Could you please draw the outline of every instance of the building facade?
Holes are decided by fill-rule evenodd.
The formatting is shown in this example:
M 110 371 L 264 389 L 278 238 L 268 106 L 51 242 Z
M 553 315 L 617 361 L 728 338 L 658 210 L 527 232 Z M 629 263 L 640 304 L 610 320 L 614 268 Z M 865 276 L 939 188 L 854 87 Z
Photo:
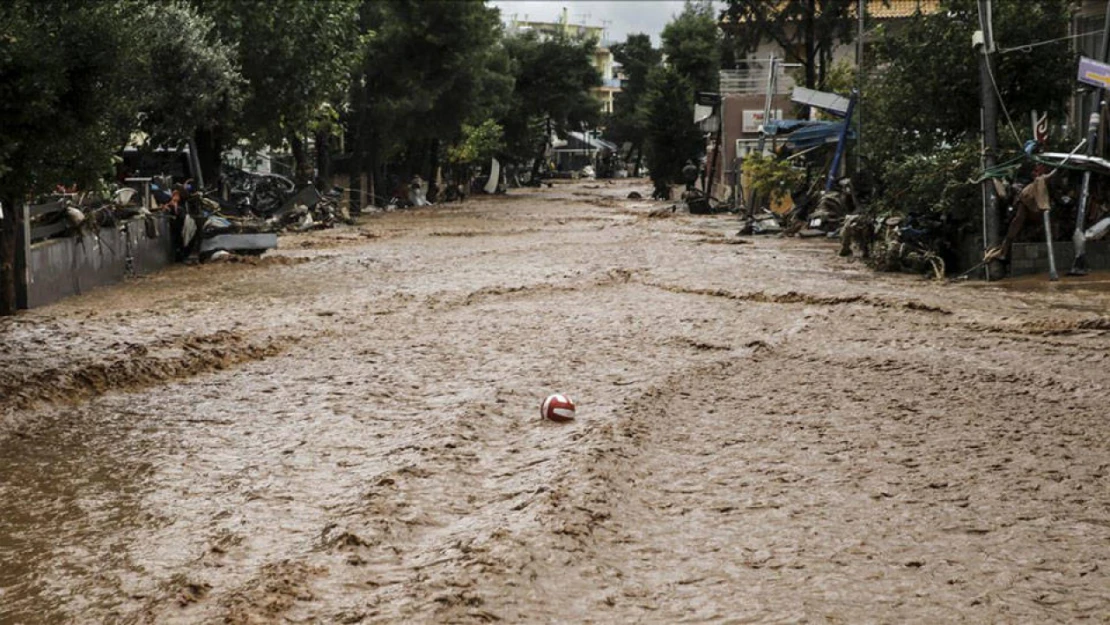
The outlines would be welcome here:
M 566 8 L 564 8 L 558 20 L 553 22 L 528 20 L 526 15 L 523 20 L 514 15 L 509 22 L 507 31 L 511 34 L 521 34 L 534 31 L 540 38 L 561 35 L 573 39 L 591 39 L 597 43 L 593 55 L 593 64 L 601 76 L 602 84 L 592 89 L 591 93 L 601 102 L 603 112 L 612 113 L 616 94 L 621 90 L 619 72 L 608 43 L 605 38 L 605 27 L 601 26 L 571 23 Z
M 720 71 L 720 111 L 721 143 L 719 147 L 717 164 L 719 191 L 727 195 L 743 157 L 757 147 L 769 89 L 770 91 L 770 119 L 792 118 L 795 108 L 790 96 L 796 86 L 795 73 L 781 64 L 796 64 L 803 60 L 804 46 L 786 48 L 766 38 L 761 38 L 756 46 L 737 61 L 737 68 Z M 832 65 L 845 61 L 856 67 L 861 51 L 866 65 L 868 43 L 876 26 L 881 24 L 885 29 L 898 28 L 899 23 L 919 12 L 927 14 L 940 10 L 940 0 L 861 0 L 864 4 L 865 27 L 861 47 L 858 40 L 851 43 L 836 42 L 831 51 Z M 722 31 L 736 33 L 755 26 L 742 22 L 730 22 L 726 15 L 719 24 Z M 774 80 L 771 80 L 771 55 L 777 59 Z M 763 149 L 775 149 L 774 140 L 767 140 Z M 849 13 L 858 19 L 858 7 L 852 6 Z

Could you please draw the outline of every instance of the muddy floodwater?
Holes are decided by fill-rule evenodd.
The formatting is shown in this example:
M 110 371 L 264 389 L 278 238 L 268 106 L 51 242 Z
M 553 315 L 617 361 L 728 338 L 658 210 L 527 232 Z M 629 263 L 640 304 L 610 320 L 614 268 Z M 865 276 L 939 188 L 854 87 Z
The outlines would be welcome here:
M 874 274 L 826 241 L 737 237 L 735 216 L 649 215 L 661 204 L 625 199 L 630 190 L 651 192 L 644 181 L 565 184 L 450 205 L 363 217 L 357 226 L 281 238 L 281 250 L 252 261 L 181 267 L 0 320 L 0 624 L 128 623 L 1037 623 L 1110 620 L 1110 279 L 941 284 L 912 276 Z M 579 418 L 568 425 L 539 420 L 539 403 L 557 391 L 576 399 Z

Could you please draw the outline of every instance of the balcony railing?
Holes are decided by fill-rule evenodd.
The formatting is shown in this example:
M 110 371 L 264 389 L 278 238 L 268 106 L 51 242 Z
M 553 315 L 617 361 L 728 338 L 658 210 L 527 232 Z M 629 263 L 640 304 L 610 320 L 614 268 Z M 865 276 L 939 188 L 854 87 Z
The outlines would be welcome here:
M 768 79 L 768 70 L 764 68 L 751 68 L 753 69 L 723 70 L 719 71 L 719 90 L 722 95 L 737 95 L 766 94 Z M 788 73 L 780 69 L 775 90 L 776 94 L 789 94 L 794 86 L 794 81 Z

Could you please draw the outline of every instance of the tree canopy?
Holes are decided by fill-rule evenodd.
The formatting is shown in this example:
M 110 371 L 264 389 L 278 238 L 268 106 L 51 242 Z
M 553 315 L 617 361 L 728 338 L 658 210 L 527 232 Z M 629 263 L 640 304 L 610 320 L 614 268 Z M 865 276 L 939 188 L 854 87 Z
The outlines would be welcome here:
M 406 161 L 410 170 L 427 168 L 441 145 L 445 147 L 462 138 L 464 124 L 477 125 L 503 111 L 512 88 L 506 55 L 500 43 L 501 29 L 497 10 L 475 1 L 468 2 L 399 0 L 395 2 L 363 2 L 359 10 L 364 29 L 374 34 L 369 38 L 352 86 L 349 124 L 361 162 L 370 169 L 383 162 L 399 158 Z
M 135 85 L 128 73 L 134 46 L 126 23 L 124 6 L 119 2 L 38 2 L 34 0 L 12 0 L 0 4 L 0 137 L 0 196 L 10 205 L 32 191 L 48 188 L 59 182 L 92 182 L 110 168 L 113 155 L 122 148 L 134 126 L 137 107 L 136 102 L 119 94 L 133 95 Z
M 910 17 L 902 29 L 880 35 L 875 48 L 875 63 L 884 69 L 867 84 L 864 94 L 866 150 L 879 161 L 895 159 L 905 154 L 927 152 L 940 146 L 978 137 L 980 126 L 980 86 L 978 65 L 968 42 L 979 24 L 975 0 L 946 0 L 938 13 Z M 992 61 L 1002 103 L 1022 134 L 1031 110 L 1063 112 L 1073 80 L 1074 58 L 1065 41 L 995 55 Z M 1065 36 L 1068 28 L 1069 10 L 1067 0 L 1051 0 L 1035 3 L 996 3 L 992 22 L 996 40 L 1001 47 Z M 1013 148 L 1021 148 L 1007 127 L 998 136 Z M 1007 118 L 1000 108 L 1000 118 L 1004 125 Z
M 629 142 L 639 157 L 646 132 L 642 110 L 650 72 L 659 65 L 662 59 L 662 52 L 653 47 L 649 34 L 629 34 L 625 42 L 615 44 L 612 48 L 614 60 L 621 65 L 624 75 L 621 91 L 615 95 L 614 110 L 608 121 L 607 135 L 619 143 Z
M 756 50 L 761 41 L 771 41 L 784 51 L 788 62 L 798 63 L 803 66 L 805 87 L 823 89 L 831 66 L 835 46 L 852 43 L 855 33 L 854 7 L 858 5 L 858 0 L 784 0 L 780 2 L 768 2 L 764 0 L 729 0 L 722 16 L 728 33 L 728 44 L 741 56 Z
M 661 35 L 663 45 L 662 50 L 669 64 L 679 74 L 686 77 L 697 91 L 716 92 L 718 83 L 718 74 L 720 67 L 720 34 L 717 24 L 716 13 L 710 0 L 686 0 L 683 11 L 672 19 L 664 28 Z
M 509 153 L 513 160 L 522 161 L 536 156 L 535 168 L 551 132 L 564 133 L 568 130 L 580 130 L 585 125 L 596 125 L 600 118 L 600 102 L 590 95 L 588 90 L 601 84 L 600 74 L 593 65 L 592 58 L 595 42 L 588 39 L 577 40 L 561 35 L 543 38 L 532 32 L 505 39 L 515 85 L 511 104 L 503 119 Z
M 681 171 L 686 161 L 697 158 L 702 148 L 703 141 L 701 135 L 691 121 L 694 101 L 691 82 L 676 69 L 668 66 L 658 68 L 650 74 L 644 109 L 642 114 L 647 136 L 646 151 L 647 160 L 651 175 L 657 186 L 676 183 L 681 179 Z
M 151 145 L 173 147 L 185 144 L 198 128 L 211 128 L 233 124 L 241 112 L 247 84 L 240 72 L 237 49 L 220 38 L 212 18 L 185 4 L 144 5 L 137 21 L 144 43 L 143 52 L 132 57 L 132 78 L 136 83 L 133 90 L 139 106 L 138 128 L 147 134 Z

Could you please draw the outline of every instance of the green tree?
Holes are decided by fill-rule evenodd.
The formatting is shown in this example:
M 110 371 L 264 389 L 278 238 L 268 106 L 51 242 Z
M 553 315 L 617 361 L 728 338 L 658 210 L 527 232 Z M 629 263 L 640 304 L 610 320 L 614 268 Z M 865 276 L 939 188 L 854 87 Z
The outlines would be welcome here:
M 730 56 L 742 56 L 756 50 L 761 41 L 770 41 L 778 45 L 785 53 L 787 61 L 802 64 L 805 87 L 824 89 L 828 73 L 832 66 L 832 57 L 835 46 L 851 43 L 855 32 L 854 8 L 860 0 L 786 0 L 779 2 L 768 2 L 764 0 L 729 0 L 721 20 L 731 47 Z
M 504 148 L 504 132 L 502 126 L 490 118 L 475 127 L 465 123 L 462 128 L 463 136 L 456 144 L 449 147 L 447 151 L 447 161 L 460 170 L 456 172 L 456 180 L 463 180 L 467 179 L 466 171 L 474 166 L 483 164 L 499 154 Z
M 364 31 L 373 33 L 366 46 L 351 89 L 351 109 L 346 119 L 359 163 L 364 171 L 381 173 L 380 166 L 391 162 L 404 174 L 418 173 L 433 176 L 441 151 L 461 138 L 464 124 L 475 125 L 500 115 L 508 105 L 512 84 L 506 51 L 500 46 L 501 28 L 498 11 L 476 0 L 421 2 L 414 0 L 383 2 L 365 1 L 360 6 L 360 19 Z
M 238 52 L 238 64 L 247 84 L 240 120 L 234 135 L 273 147 L 290 146 L 295 162 L 295 175 L 303 181 L 311 169 L 305 147 L 305 138 L 311 129 L 325 128 L 329 109 L 341 106 L 359 49 L 358 0 L 324 0 L 312 2 L 259 2 L 255 0 L 192 0 L 217 23 L 223 41 L 235 46 Z M 217 153 L 230 133 L 222 137 L 204 131 L 205 143 L 214 142 Z M 326 132 L 317 138 L 327 141 Z M 209 168 L 215 164 L 205 159 Z
M 512 160 L 523 161 L 532 158 L 533 174 L 537 174 L 551 134 L 581 128 L 585 125 L 596 125 L 599 119 L 600 102 L 590 94 L 590 89 L 601 84 L 601 77 L 592 62 L 596 42 L 588 39 L 576 40 L 561 36 L 540 39 L 534 32 L 506 39 L 505 45 L 512 63 L 512 74 L 515 80 L 511 107 L 503 118 L 508 154 Z
M 629 142 L 631 146 L 626 158 L 631 160 L 632 152 L 636 153 L 636 164 L 632 175 L 638 175 L 646 129 L 643 122 L 644 117 L 641 111 L 647 88 L 647 81 L 650 71 L 660 64 L 662 57 L 661 51 L 652 46 L 650 37 L 645 34 L 630 34 L 623 43 L 614 44 L 612 50 L 615 61 L 621 65 L 625 77 L 621 86 L 621 91 L 616 94 L 614 104 L 614 112 L 610 118 L 607 133 L 613 140 L 619 143 Z
M 148 135 L 149 144 L 156 146 L 181 146 L 188 142 L 198 130 L 210 131 L 231 125 L 241 109 L 244 83 L 237 66 L 236 48 L 221 41 L 211 17 L 199 14 L 196 9 L 187 4 L 169 3 L 144 5 L 134 21 L 139 51 L 131 60 L 132 78 L 138 83 L 130 90 L 139 108 L 137 127 Z
M 712 2 L 708 0 L 686 0 L 683 11 L 672 19 L 664 28 L 661 35 L 663 52 L 669 65 L 691 82 L 693 88 L 699 91 L 715 92 L 718 88 L 718 74 L 720 67 L 720 35 Z
M 864 86 L 864 150 L 881 184 L 874 208 L 880 213 L 934 213 L 943 215 L 950 228 L 949 249 L 981 249 L 981 205 L 978 185 L 971 183 L 980 169 L 980 83 L 976 54 L 969 44 L 973 32 L 979 28 L 976 0 L 944 0 L 936 14 L 914 16 L 894 32 L 879 34 L 875 58 L 882 71 Z M 1074 58 L 1065 40 L 991 56 L 1000 97 L 999 138 L 1005 152 L 1016 153 L 1030 133 L 1025 123 L 1031 110 L 1047 111 L 1056 119 L 1063 117 L 1074 80 Z M 994 3 L 993 22 L 996 43 L 1004 48 L 1066 36 L 1071 8 L 1066 0 L 1047 0 L 1035 3 Z M 1012 132 L 1003 109 L 1008 112 L 1015 125 Z
M 646 155 L 651 177 L 657 190 L 681 180 L 681 171 L 686 161 L 698 158 L 702 145 L 702 137 L 692 122 L 693 92 L 689 80 L 672 67 L 658 67 L 649 76 L 643 112 L 643 121 L 646 131 Z
M 4 209 L 0 225 L 0 314 L 11 314 L 15 308 L 15 248 L 21 223 L 19 209 L 32 193 L 50 189 L 59 182 L 89 185 L 112 169 L 114 155 L 123 147 L 132 128 L 137 104 L 126 96 L 134 83 L 128 74 L 135 48 L 129 25 L 132 17 L 125 2 L 105 0 L 99 2 L 67 1 L 8 0 L 0 4 L 0 120 L 0 204 Z
M 942 146 L 968 140 L 977 141 L 980 127 L 980 83 L 976 54 L 969 45 L 972 33 L 979 27 L 975 0 L 946 0 L 937 13 L 910 18 L 903 28 L 881 35 L 875 48 L 876 62 L 884 70 L 866 86 L 863 103 L 867 154 L 877 162 L 898 160 L 902 155 L 928 153 Z M 1031 110 L 1048 111 L 1062 117 L 1074 79 L 1074 57 L 1065 41 L 997 55 L 992 60 L 1002 102 L 1022 134 Z M 995 38 L 999 46 L 1012 46 L 1066 36 L 1070 14 L 1067 0 L 1048 0 L 1035 3 L 996 3 L 993 18 Z M 1021 148 L 1002 115 L 999 138 L 1013 148 Z

